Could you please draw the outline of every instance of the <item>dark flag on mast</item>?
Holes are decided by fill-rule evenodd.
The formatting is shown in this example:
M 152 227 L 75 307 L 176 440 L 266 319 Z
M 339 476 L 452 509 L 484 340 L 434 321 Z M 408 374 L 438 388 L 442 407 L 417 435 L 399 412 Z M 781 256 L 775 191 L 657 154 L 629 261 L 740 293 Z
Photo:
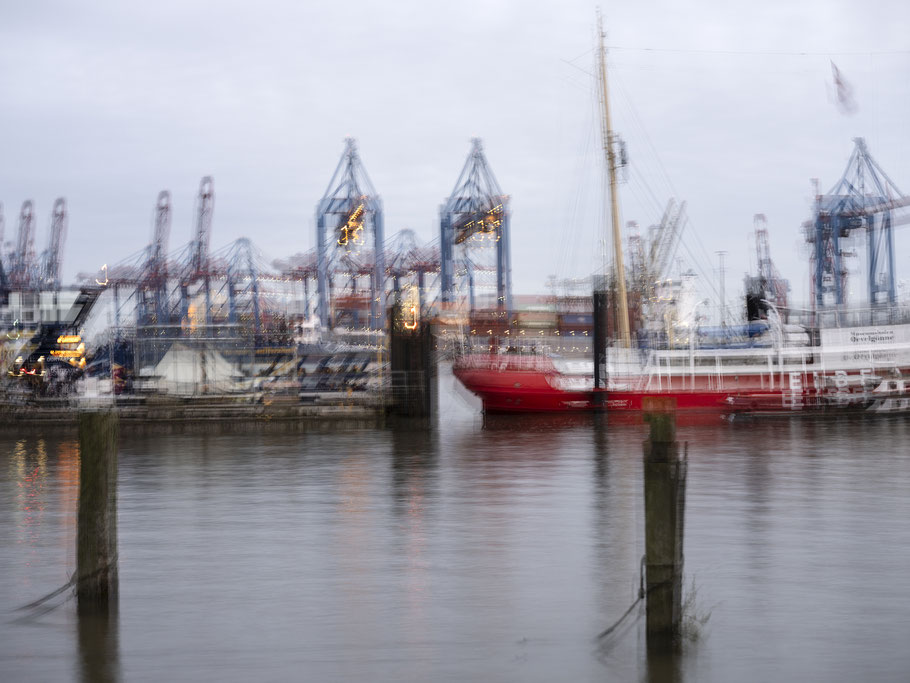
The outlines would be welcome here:
M 837 66 L 831 60 L 831 64 L 835 90 L 834 94 L 836 104 L 841 113 L 848 114 L 852 114 L 856 112 L 858 107 L 854 98 L 852 86 L 845 80 Z

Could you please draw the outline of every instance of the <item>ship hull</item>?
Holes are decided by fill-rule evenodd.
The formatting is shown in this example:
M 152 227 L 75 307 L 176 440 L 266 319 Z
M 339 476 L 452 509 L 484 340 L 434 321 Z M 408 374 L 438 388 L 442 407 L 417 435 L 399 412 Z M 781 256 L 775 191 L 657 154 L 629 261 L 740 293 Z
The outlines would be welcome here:
M 503 358 L 488 356 L 457 361 L 452 371 L 465 387 L 480 398 L 485 413 L 547 413 L 604 411 L 617 414 L 642 413 L 644 400 L 652 396 L 673 399 L 677 411 L 690 414 L 743 415 L 842 414 L 850 412 L 887 413 L 910 412 L 910 380 L 900 380 L 900 390 L 872 389 L 849 381 L 861 381 L 866 375 L 845 373 L 828 377 L 814 372 L 793 372 L 773 383 L 769 376 L 739 374 L 722 380 L 680 376 L 656 388 L 595 390 L 591 378 L 586 378 L 588 387 L 579 387 L 586 382 L 579 377 L 566 378 L 545 358 Z M 838 379 L 838 385 L 830 385 L 830 379 Z M 910 370 L 896 373 L 906 377 Z
M 589 390 L 569 391 L 554 388 L 550 383 L 553 375 L 544 371 L 529 369 L 495 369 L 479 367 L 469 368 L 456 368 L 454 374 L 468 390 L 477 395 L 482 400 L 484 412 L 491 413 L 527 413 L 582 412 L 593 410 L 595 406 L 593 392 Z

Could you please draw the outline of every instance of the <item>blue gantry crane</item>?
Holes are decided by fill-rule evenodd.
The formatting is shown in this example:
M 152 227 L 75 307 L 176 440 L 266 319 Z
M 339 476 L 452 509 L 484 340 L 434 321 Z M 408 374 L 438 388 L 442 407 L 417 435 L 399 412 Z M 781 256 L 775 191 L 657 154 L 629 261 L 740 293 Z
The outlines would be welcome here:
M 252 242 L 247 238 L 239 238 L 230 247 L 225 259 L 227 264 L 226 273 L 226 283 L 228 302 L 228 320 L 233 325 L 241 324 L 240 297 L 245 294 L 251 306 L 251 312 L 255 335 L 258 340 L 262 332 L 262 327 L 259 279 L 260 271 Z
M 0 305 L 6 304 L 8 300 L 9 288 L 9 283 L 4 262 L 6 258 L 4 240 L 5 222 L 2 203 L 0 203 Z
M 510 218 L 509 197 L 503 193 L 490 168 L 484 153 L 480 138 L 473 138 L 470 152 L 453 191 L 440 209 L 440 260 L 441 300 L 445 303 L 455 302 L 456 292 L 456 276 L 466 277 L 472 309 L 475 301 L 475 276 L 483 250 L 492 251 L 495 255 L 496 289 L 496 308 L 508 318 L 512 309 L 511 265 L 510 260 Z
M 857 230 L 866 232 L 868 299 L 870 305 L 893 305 L 896 300 L 894 262 L 894 248 L 892 210 L 910 205 L 910 199 L 901 192 L 870 154 L 863 138 L 854 138 L 855 145 L 844 174 L 831 190 L 824 194 L 816 193 L 815 214 L 812 220 L 804 224 L 807 241 L 813 246 L 812 257 L 813 270 L 812 289 L 814 303 L 817 308 L 833 305 L 843 305 L 847 299 L 847 269 L 844 259 L 854 254 L 845 248 L 845 241 Z
M 152 241 L 148 248 L 148 253 L 141 281 L 140 304 L 140 318 L 144 324 L 153 323 L 152 312 L 154 312 L 154 322 L 160 325 L 168 322 L 168 273 L 167 250 L 172 218 L 170 191 L 162 190 L 158 195 L 155 207 L 155 217 Z
M 382 203 L 373 186 L 360 159 L 355 140 L 348 137 L 345 141 L 345 149 L 324 195 L 317 205 L 316 213 L 317 245 L 317 310 L 320 323 L 325 327 L 333 325 L 329 303 L 334 267 L 344 258 L 370 264 L 370 329 L 383 329 L 385 321 L 385 278 L 383 216 Z
M 41 287 L 59 290 L 61 285 L 62 252 L 66 236 L 68 219 L 65 198 L 57 198 L 53 206 L 50 231 L 48 238 L 48 246 L 42 254 L 40 267 Z
M 11 286 L 15 289 L 27 289 L 33 287 L 35 279 L 35 273 L 36 269 L 34 247 L 34 215 L 33 204 L 32 200 L 26 200 L 21 207 L 15 251 L 12 256 L 9 279 Z
M 180 280 L 180 320 L 186 320 L 189 316 L 190 285 L 201 282 L 204 290 L 205 321 L 207 326 L 212 325 L 211 275 L 209 267 L 209 246 L 211 234 L 215 195 L 212 176 L 202 177 L 197 198 L 196 215 L 196 229 L 193 240 L 189 245 L 187 257 Z

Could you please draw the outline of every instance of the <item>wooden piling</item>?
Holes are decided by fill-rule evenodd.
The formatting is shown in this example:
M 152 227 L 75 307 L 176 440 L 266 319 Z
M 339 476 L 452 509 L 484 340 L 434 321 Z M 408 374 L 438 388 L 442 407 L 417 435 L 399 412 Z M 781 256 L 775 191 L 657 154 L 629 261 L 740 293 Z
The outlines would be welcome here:
M 79 415 L 80 479 L 78 515 L 76 589 L 79 614 L 104 614 L 116 610 L 118 594 L 117 548 L 117 455 L 118 421 L 115 412 L 87 412 Z
M 686 466 L 680 459 L 675 432 L 675 399 L 663 397 L 643 398 L 643 409 L 650 428 L 649 437 L 644 443 L 646 610 L 648 644 L 660 647 L 677 643 L 680 633 L 683 560 L 683 533 Z
M 608 297 L 605 283 L 601 282 L 593 291 L 593 339 L 594 383 L 595 391 L 593 395 L 593 402 L 599 409 L 603 409 L 605 393 L 596 390 L 607 387 L 606 367 L 607 359 L 606 353 L 608 332 L 607 327 L 608 305 Z

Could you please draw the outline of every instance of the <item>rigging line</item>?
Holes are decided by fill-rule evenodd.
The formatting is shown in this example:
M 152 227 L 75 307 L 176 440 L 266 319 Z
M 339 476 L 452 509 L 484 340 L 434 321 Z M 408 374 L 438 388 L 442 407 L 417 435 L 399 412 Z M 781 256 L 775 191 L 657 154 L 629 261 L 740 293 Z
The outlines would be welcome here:
M 565 272 L 567 261 L 574 260 L 575 239 L 562 240 L 557 261 L 557 276 Z M 570 225 L 575 229 L 579 222 L 580 207 L 582 203 L 582 194 L 585 188 L 582 182 L 576 180 L 575 185 L 574 200 L 570 206 L 571 216 Z M 585 126 L 586 133 L 580 145 L 582 152 L 580 156 L 580 166 L 575 169 L 574 177 L 579 179 L 582 175 L 582 169 L 586 166 L 587 162 L 590 144 L 590 126 Z
M 666 74 L 678 74 L 697 77 L 717 73 L 719 68 L 721 73 L 728 64 L 720 61 L 705 63 L 682 62 L 651 64 L 628 61 L 614 61 L 610 64 L 623 72 L 633 71 Z M 766 76 L 791 76 L 796 77 L 817 76 L 820 68 L 813 62 L 808 61 L 799 66 L 792 65 L 769 68 L 767 64 L 762 62 L 739 66 L 740 75 L 745 74 L 751 75 L 760 74 Z
M 726 49 L 720 50 L 685 48 L 663 48 L 620 46 L 613 45 L 608 47 L 609 50 L 616 50 L 646 52 L 733 55 L 774 56 L 864 56 L 910 54 L 910 50 L 873 50 L 851 51 L 773 51 L 751 50 L 730 50 Z
M 648 136 L 645 128 L 635 110 L 625 97 L 626 104 L 630 104 L 629 110 L 637 121 L 639 130 L 648 143 L 652 154 L 658 165 L 660 171 L 655 174 L 651 169 L 651 160 L 646 153 L 642 158 L 642 163 L 638 163 L 630 167 L 628 187 L 639 199 L 642 204 L 648 204 L 647 200 L 642 198 L 641 189 L 645 192 L 650 199 L 652 208 L 658 219 L 649 221 L 651 225 L 658 223 L 665 209 L 665 203 L 658 198 L 655 190 L 646 179 L 646 175 L 642 171 L 642 167 L 669 188 L 668 195 L 672 197 L 677 195 L 668 174 L 662 165 L 653 144 Z M 619 88 L 620 92 L 625 95 L 624 89 Z M 680 238 L 682 233 L 680 228 Z
M 645 215 L 640 217 L 639 223 L 645 222 L 649 225 L 655 223 L 654 217 L 662 215 L 664 209 L 663 205 L 646 179 L 646 174 L 641 170 L 650 171 L 650 163 L 644 156 L 641 162 L 627 167 L 627 179 L 625 184 L 636 200 L 640 209 L 644 211 Z
M 654 145 L 641 118 L 631 100 L 628 96 L 622 77 L 618 74 L 614 73 L 614 79 L 617 83 L 617 89 L 622 96 L 622 100 L 631 115 L 632 124 L 637 127 L 641 135 L 644 139 L 657 166 L 659 179 L 665 183 L 669 189 L 671 196 L 679 196 Z
M 634 184 L 644 189 L 647 193 L 654 210 L 658 215 L 658 221 L 664 210 L 666 205 L 666 200 L 662 201 L 659 199 L 649 183 L 645 179 L 644 174 L 634 168 L 631 168 L 629 182 L 630 187 Z M 670 193 L 671 198 L 674 193 Z
M 560 75 L 560 80 L 566 84 L 578 89 L 578 90 L 586 93 L 590 91 L 590 83 L 573 77 L 575 75 Z
M 713 266 L 709 257 L 706 261 L 709 265 L 706 269 L 704 264 L 692 251 L 686 242 L 681 239 L 681 232 L 679 242 L 682 245 L 692 262 L 692 265 L 698 270 L 700 275 L 703 277 L 719 300 L 719 291 L 717 287 L 714 283 L 713 278 L 708 275 L 713 273 Z M 689 232 L 694 234 L 694 230 Z
M 634 195 L 638 202 L 640 204 L 644 206 L 649 203 L 648 195 L 643 193 L 639 185 L 631 182 L 628 182 L 627 186 L 630 192 Z M 648 218 L 648 225 L 644 226 L 646 228 L 656 223 Z M 654 202 L 654 209 L 659 210 L 660 208 L 658 203 Z M 643 226 L 643 222 L 639 222 L 639 226 Z
M 647 145 L 647 151 L 650 152 L 657 167 L 659 180 L 665 183 L 671 197 L 672 196 L 679 197 L 679 194 L 659 154 L 637 109 L 634 104 L 628 96 L 621 76 L 617 74 L 616 80 L 619 82 L 619 89 L 623 96 L 625 102 L 631 115 L 633 124 L 637 127 L 642 137 Z
M 632 116 L 632 121 L 638 127 L 656 162 L 659 171 L 671 192 L 671 196 L 679 197 L 679 194 L 662 161 L 635 107 L 628 97 L 621 76 L 614 71 L 614 79 L 618 84 L 617 90 L 621 93 L 622 99 Z M 680 228 L 678 240 L 682 241 L 683 232 L 688 224 L 690 228 L 688 233 L 693 236 L 704 257 L 708 263 L 711 263 L 711 258 L 695 227 L 694 223 L 687 217 L 686 223 Z M 686 247 L 692 259 L 697 262 L 691 251 Z M 699 270 L 704 274 L 704 267 L 699 264 Z M 719 299 L 719 292 L 715 291 Z M 706 281 L 711 282 L 710 278 Z
M 719 300 L 719 291 L 713 282 L 712 278 L 708 277 L 708 273 L 713 273 L 710 257 L 706 260 L 710 267 L 705 268 L 704 264 L 701 259 L 692 251 L 686 241 L 682 239 L 686 225 L 691 223 L 687 215 L 685 221 L 681 227 L 676 241 L 677 243 L 674 252 L 674 257 L 680 245 L 681 245 L 688 255 L 690 262 L 690 266 L 697 270 L 699 274 L 712 290 Z M 694 231 L 690 229 L 689 233 L 695 235 Z M 701 250 L 705 251 L 703 245 Z
M 711 256 L 701 240 L 690 219 L 687 218 L 687 223 L 693 226 L 689 232 L 695 239 L 696 242 L 701 249 L 704 257 L 709 264 L 711 264 L 712 260 Z M 683 234 L 681 230 L 680 235 Z
M 583 57 L 586 57 L 596 52 L 599 48 L 593 47 L 586 50 L 575 57 L 571 59 L 561 59 L 561 61 L 573 66 L 577 66 L 573 63 L 579 60 Z
M 579 176 L 586 167 L 589 171 L 585 178 L 584 188 L 585 192 L 585 216 L 589 227 L 585 237 L 589 240 L 588 244 L 594 245 L 594 272 L 599 272 L 603 265 L 602 255 L 604 247 L 600 243 L 606 238 L 603 200 L 603 151 L 600 125 L 600 106 L 597 98 L 591 98 L 588 111 L 585 155 L 582 167 L 579 168 Z M 575 246 L 576 252 L 583 243 L 580 239 Z M 589 259 L 585 264 L 585 269 L 592 265 Z M 592 167 L 596 170 L 593 174 L 589 172 Z M 594 208 L 590 208 L 592 200 Z
M 701 249 L 703 257 L 710 263 L 711 258 L 692 222 L 690 217 L 687 214 L 685 223 L 680 227 L 679 238 L 681 241 L 683 231 L 688 223 L 690 228 L 689 232 L 694 238 L 699 248 Z M 662 164 L 654 149 L 655 157 L 663 175 L 670 189 L 670 196 L 679 198 L 679 194 L 673 183 Z M 660 208 L 660 203 L 655 196 L 655 202 Z
M 570 66 L 576 69 L 590 78 L 594 78 L 594 74 L 587 70 L 583 68 L 564 59 L 559 61 L 561 61 Z
M 576 221 L 580 212 L 584 211 L 584 219 L 590 218 L 590 196 L 599 197 L 599 190 L 590 195 L 591 187 L 590 183 L 594 175 L 583 171 L 590 168 L 593 162 L 594 167 L 600 170 L 601 164 L 597 161 L 599 146 L 595 141 L 595 137 L 599 134 L 595 124 L 598 114 L 596 102 L 592 101 L 588 113 L 587 124 L 584 128 L 583 154 L 579 161 L 579 165 L 576 170 L 577 190 Z M 601 236 L 599 205 L 598 210 L 593 220 L 583 220 L 583 223 L 589 226 L 589 233 L 582 233 L 583 238 L 579 240 L 573 240 L 571 258 L 574 264 L 578 259 L 578 252 L 589 236 L 595 245 Z M 579 228 L 580 234 L 583 229 Z M 585 268 L 590 264 L 586 263 Z
M 714 283 L 713 278 L 709 277 L 705 270 L 692 253 L 688 246 L 684 241 L 680 240 L 679 244 L 681 244 L 683 248 L 689 255 L 689 257 L 692 261 L 691 265 L 697 271 L 703 282 L 705 282 L 710 289 L 709 296 L 711 296 L 711 292 L 713 292 L 713 299 L 715 303 L 720 301 L 720 297 L 718 288 Z

